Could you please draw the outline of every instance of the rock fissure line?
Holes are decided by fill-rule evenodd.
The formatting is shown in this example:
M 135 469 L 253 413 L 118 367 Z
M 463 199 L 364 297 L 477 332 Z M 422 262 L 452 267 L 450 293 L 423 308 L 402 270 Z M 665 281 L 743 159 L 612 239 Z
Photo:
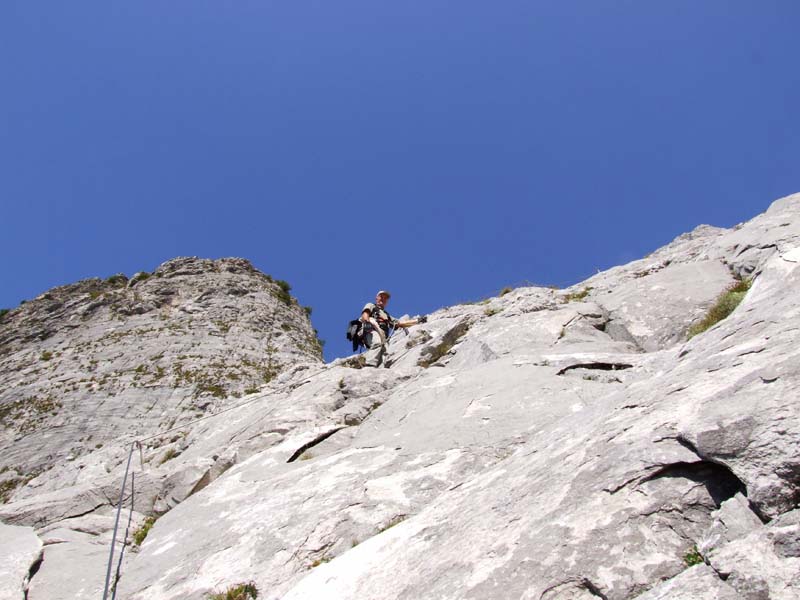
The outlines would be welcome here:
M 57 517 L 53 518 L 50 522 L 51 523 L 69 519 L 77 518 L 88 515 L 94 512 L 98 509 L 105 506 L 113 505 L 113 502 L 108 501 L 96 505 L 96 506 L 83 512 L 75 514 L 64 513 Z
M 289 463 L 293 462 L 299 458 L 304 452 L 312 448 L 338 432 L 348 427 L 349 426 L 343 425 L 334 428 L 317 436 L 312 440 L 299 447 L 290 457 L 286 462 Z
M 584 577 L 583 585 L 588 592 L 592 595 L 596 597 L 601 598 L 601 600 L 608 600 L 608 597 L 600 591 L 600 589 L 588 579 Z
M 559 370 L 555 375 L 563 375 L 570 370 L 582 368 L 582 369 L 599 370 L 609 371 L 624 370 L 632 368 L 633 365 L 625 363 L 592 362 L 591 362 L 579 363 L 567 366 Z
M 44 548 L 43 546 L 38 555 L 35 559 L 31 564 L 28 570 L 27 580 L 23 592 L 23 596 L 25 600 L 28 600 L 28 593 L 31 582 L 36 575 L 39 571 L 44 561 Z

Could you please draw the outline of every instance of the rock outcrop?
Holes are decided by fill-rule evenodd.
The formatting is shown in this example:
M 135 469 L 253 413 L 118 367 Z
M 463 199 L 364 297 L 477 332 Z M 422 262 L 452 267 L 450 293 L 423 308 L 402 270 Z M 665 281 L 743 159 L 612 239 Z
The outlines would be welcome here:
M 0 318 L 0 503 L 1 518 L 10 524 L 35 526 L 47 544 L 46 555 L 29 597 L 61 598 L 51 590 L 41 595 L 36 591 L 50 576 L 65 598 L 77 597 L 61 584 L 61 565 L 69 565 L 76 575 L 104 571 L 102 564 L 110 534 L 110 514 L 119 483 L 119 472 L 128 452 L 126 441 L 141 439 L 207 415 L 262 392 L 273 381 L 291 369 L 321 364 L 321 348 L 305 311 L 289 293 L 289 285 L 257 271 L 247 260 L 182 258 L 165 262 L 152 273 L 87 280 L 52 289 Z M 182 430 L 164 438 L 158 437 L 145 446 L 143 458 L 153 469 L 139 481 L 142 513 L 165 511 L 191 493 L 203 477 L 207 482 L 225 469 L 210 458 L 188 467 L 175 459 L 187 448 Z M 86 518 L 95 519 L 87 530 Z
M 179 455 L 158 466 L 163 447 L 147 448 L 144 470 L 137 465 L 132 530 L 148 515 L 159 517 L 139 548 L 127 548 L 117 597 L 134 600 L 203 599 L 238 583 L 254 582 L 262 599 L 510 599 L 792 599 L 800 597 L 800 409 L 796 403 L 800 386 L 800 194 L 776 201 L 766 213 L 731 230 L 702 226 L 641 260 L 600 273 L 568 290 L 527 287 L 478 303 L 445 308 L 429 316 L 428 323 L 392 337 L 389 369 L 363 369 L 357 356 L 324 364 L 306 359 L 285 370 L 246 405 L 183 429 Z M 51 544 L 68 539 L 81 551 L 80 573 L 100 582 L 106 565 L 90 551 L 109 544 L 111 519 L 109 496 L 123 474 L 116 459 L 103 487 L 36 492 L 35 487 L 0 508 L 0 518 L 9 524 L 34 526 L 45 544 L 44 559 L 29 588 L 29 598 L 96 598 L 97 582 L 72 588 L 56 582 L 76 570 Z M 732 315 L 687 342 L 687 331 L 730 285 L 745 277 L 753 283 Z

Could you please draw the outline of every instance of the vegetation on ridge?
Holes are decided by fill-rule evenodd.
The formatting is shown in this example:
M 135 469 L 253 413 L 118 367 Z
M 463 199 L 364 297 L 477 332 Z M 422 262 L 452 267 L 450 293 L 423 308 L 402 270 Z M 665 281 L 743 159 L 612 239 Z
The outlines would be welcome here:
M 719 296 L 716 302 L 701 321 L 691 326 L 688 331 L 687 336 L 687 340 L 707 330 L 729 316 L 741 302 L 752 284 L 752 280 L 748 279 L 743 279 L 733 284 L 724 292 Z
M 208 600 L 256 600 L 258 597 L 258 590 L 254 582 L 250 582 L 248 583 L 237 584 L 230 587 L 226 591 L 211 594 L 208 596 Z
M 279 288 L 276 292 L 276 297 L 287 305 L 291 307 L 292 299 L 290 293 L 291 289 L 292 289 L 290 284 L 284 280 L 273 280 L 275 284 L 277 284 Z
M 566 294 L 563 298 L 563 301 L 566 303 L 583 300 L 589 293 L 593 288 L 590 286 L 584 288 L 580 291 Z

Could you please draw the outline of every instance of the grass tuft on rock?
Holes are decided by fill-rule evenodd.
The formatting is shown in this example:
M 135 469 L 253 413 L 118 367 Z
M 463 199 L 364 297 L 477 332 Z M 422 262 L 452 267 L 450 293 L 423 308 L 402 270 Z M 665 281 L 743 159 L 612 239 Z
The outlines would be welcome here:
M 696 545 L 684 556 L 684 563 L 688 566 L 694 566 L 703 563 L 704 559 Z
M 13 479 L 0 482 L 0 504 L 6 503 L 13 493 L 17 487 L 24 483 L 21 479 Z
M 326 556 L 317 559 L 310 563 L 310 568 L 315 568 L 323 564 L 330 562 L 331 558 Z
M 118 273 L 109 277 L 105 280 L 107 284 L 109 284 L 115 287 L 124 287 L 128 283 L 128 279 L 126 275 L 122 273 Z
M 742 279 L 731 286 L 719 296 L 716 302 L 701 321 L 691 326 L 688 331 L 686 339 L 690 339 L 695 336 L 706 331 L 730 315 L 737 307 L 741 302 L 752 284 L 752 280 L 748 279 Z
M 222 592 L 213 593 L 208 596 L 208 600 L 256 600 L 258 597 L 258 590 L 254 582 L 235 584 Z
M 174 458 L 178 455 L 178 453 L 175 448 L 169 448 L 164 454 L 160 460 L 158 464 L 161 465 Z
M 584 288 L 581 291 L 567 294 L 563 297 L 563 302 L 567 303 L 575 301 L 580 301 L 586 298 L 586 297 L 593 288 L 590 286 Z
M 285 280 L 274 280 L 274 282 L 279 288 L 275 293 L 276 297 L 286 305 L 291 306 L 292 304 L 292 299 L 290 293 L 291 289 L 291 285 Z
M 383 527 L 379 528 L 378 533 L 382 533 L 392 528 L 401 523 L 407 519 L 407 515 L 398 515 L 394 517 L 386 524 Z
M 133 539 L 134 545 L 139 546 L 143 543 L 149 532 L 155 523 L 156 519 L 153 517 L 148 517 L 145 521 L 139 528 L 134 531 L 133 535 Z
M 441 341 L 437 344 L 426 348 L 421 352 L 421 356 L 418 360 L 417 364 L 422 367 L 427 368 L 449 353 L 452 348 L 461 340 L 470 328 L 470 324 L 468 320 L 463 320 L 443 335 Z

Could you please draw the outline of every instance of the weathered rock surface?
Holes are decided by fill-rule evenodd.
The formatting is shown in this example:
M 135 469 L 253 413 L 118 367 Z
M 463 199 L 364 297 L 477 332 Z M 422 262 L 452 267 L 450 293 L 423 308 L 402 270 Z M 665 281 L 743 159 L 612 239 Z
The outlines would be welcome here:
M 110 523 L 105 519 L 105 530 L 91 534 L 84 533 L 81 515 L 107 512 L 119 494 L 119 471 L 126 458 L 130 442 L 179 425 L 239 402 L 245 393 L 254 398 L 292 368 L 321 364 L 320 347 L 306 313 L 288 293 L 287 286 L 254 269 L 247 260 L 180 258 L 163 263 L 153 274 L 140 273 L 129 280 L 120 274 L 106 280 L 92 279 L 51 290 L 5 315 L 0 323 L 0 502 L 0 518 L 7 523 L 34 526 L 40 533 L 56 522 L 77 535 L 46 545 L 44 560 L 28 596 L 34 599 L 97 597 L 98 584 L 101 592 L 106 570 L 102 558 L 108 548 Z M 172 507 L 225 470 L 209 454 L 190 462 L 176 459 L 187 449 L 184 430 L 146 442 L 143 455 L 148 470 L 137 481 L 137 509 L 145 513 L 161 513 Z M 65 571 L 73 572 L 64 586 Z
M 504 599 L 570 600 L 800 598 L 798 506 L 800 499 L 800 294 L 800 194 L 775 202 L 766 213 L 731 230 L 701 226 L 642 260 L 598 274 L 566 291 L 524 287 L 478 304 L 449 307 L 430 315 L 428 323 L 391 339 L 391 369 L 361 369 L 356 357 L 325 365 L 308 361 L 287 369 L 243 407 L 186 428 L 181 435 L 152 441 L 143 454 L 144 470 L 136 463 L 136 510 L 161 515 L 138 551 L 128 550 L 117 597 L 140 600 L 199 599 L 239 582 L 255 581 L 262 599 Z M 60 490 L 31 494 L 0 508 L 4 521 L 37 526 L 45 542 L 59 536 L 74 546 L 90 575 L 93 551 L 111 526 L 98 522 L 82 537 L 76 523 L 87 518 L 110 519 L 109 504 L 121 476 L 118 457 L 108 473 L 98 464 L 93 478 Z M 737 277 L 753 277 L 752 287 L 734 314 L 687 342 L 687 330 Z M 69 568 L 56 554 L 49 573 L 47 551 L 41 572 L 42 591 Z M 96 592 L 75 590 L 73 597 L 96 597 Z
M 800 510 L 796 509 L 780 516 L 765 526 L 756 529 L 747 535 L 711 550 L 705 558 L 716 572 L 745 600 L 793 600 L 800 597 Z
M 638 600 L 741 600 L 741 598 L 732 587 L 722 580 L 716 572 L 706 565 L 698 565 L 687 570 L 670 580 L 637 597 Z
M 42 550 L 42 542 L 31 528 L 10 526 L 0 523 L 0 600 L 23 600 L 26 596 L 30 574 L 35 568 L 41 558 Z
M 214 259 L 180 258 L 163 263 L 150 277 L 140 274 L 128 281 L 122 274 L 104 280 L 92 279 L 50 290 L 6 315 L 0 323 L 0 413 L 4 422 L 0 435 L 0 464 L 7 489 L 18 483 L 18 490 L 4 495 L 20 499 L 93 480 L 117 460 L 116 448 L 103 450 L 124 435 L 141 437 L 207 413 L 227 404 L 247 391 L 255 391 L 287 367 L 304 362 L 319 362 L 320 354 L 315 335 L 301 307 L 278 284 L 242 259 Z M 45 473 L 56 463 L 60 465 L 57 474 Z

